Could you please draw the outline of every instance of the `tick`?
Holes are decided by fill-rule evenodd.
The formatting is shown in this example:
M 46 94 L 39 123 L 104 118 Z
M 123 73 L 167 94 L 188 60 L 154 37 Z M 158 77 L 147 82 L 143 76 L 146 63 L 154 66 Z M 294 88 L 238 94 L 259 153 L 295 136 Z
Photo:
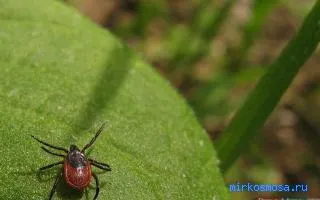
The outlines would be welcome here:
M 62 177 L 63 177 L 68 185 L 73 188 L 77 190 L 82 191 L 90 184 L 92 176 L 95 180 L 96 186 L 96 191 L 93 200 L 97 199 L 99 192 L 99 182 L 98 178 L 96 174 L 92 172 L 92 166 L 94 166 L 105 171 L 111 171 L 110 165 L 89 158 L 85 155 L 85 151 L 93 144 L 102 131 L 105 124 L 102 125 L 90 142 L 84 146 L 81 151 L 77 146 L 72 144 L 68 150 L 62 147 L 52 145 L 35 137 L 36 136 L 31 135 L 31 137 L 37 141 L 42 144 L 41 149 L 50 154 L 63 158 L 62 161 L 57 162 L 44 166 L 39 169 L 41 171 L 51 168 L 58 165 L 63 165 L 63 168 L 61 169 L 56 177 L 55 181 L 49 194 L 49 200 L 51 200 L 55 192 L 58 183 Z M 60 151 L 60 153 L 57 153 L 46 148 L 49 147 L 56 150 Z

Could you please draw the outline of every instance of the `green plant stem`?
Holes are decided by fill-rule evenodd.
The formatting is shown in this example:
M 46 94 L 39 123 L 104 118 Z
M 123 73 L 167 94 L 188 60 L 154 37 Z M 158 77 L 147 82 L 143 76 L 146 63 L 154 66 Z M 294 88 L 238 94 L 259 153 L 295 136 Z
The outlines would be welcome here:
M 238 111 L 229 125 L 225 130 L 221 137 L 216 143 L 217 150 L 221 161 L 221 170 L 226 171 L 247 147 L 250 141 L 255 135 L 264 123 L 267 118 L 273 110 L 299 70 L 315 50 L 320 39 L 320 1 L 318 0 L 313 8 L 306 18 L 302 26 L 299 31 L 289 43 L 275 62 L 270 67 L 266 73 L 259 82 L 255 89 L 253 90 L 244 104 Z

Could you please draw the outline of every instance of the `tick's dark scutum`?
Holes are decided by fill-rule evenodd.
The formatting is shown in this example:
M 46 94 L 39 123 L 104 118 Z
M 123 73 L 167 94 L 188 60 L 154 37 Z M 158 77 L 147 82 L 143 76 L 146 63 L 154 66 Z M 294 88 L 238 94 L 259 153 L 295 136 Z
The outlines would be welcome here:
M 70 152 L 67 157 L 67 160 L 71 166 L 75 168 L 79 168 L 87 166 L 89 163 L 84 154 L 77 150 L 73 150 L 75 151 Z

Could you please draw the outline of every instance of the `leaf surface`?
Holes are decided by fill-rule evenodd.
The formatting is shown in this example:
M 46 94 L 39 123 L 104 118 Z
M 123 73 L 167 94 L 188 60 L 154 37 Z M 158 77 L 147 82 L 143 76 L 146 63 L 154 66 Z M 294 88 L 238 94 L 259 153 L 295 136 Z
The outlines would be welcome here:
M 58 167 L 43 173 L 36 173 L 39 167 L 58 161 L 60 158 L 47 154 L 39 149 L 41 145 L 31 138 L 30 133 L 50 143 L 68 148 L 70 144 L 77 144 L 81 148 L 89 141 L 102 123 L 107 120 L 106 128 L 89 151 L 89 156 L 112 166 L 112 172 L 102 173 L 97 169 L 93 170 L 98 173 L 101 184 L 100 199 L 228 199 L 228 194 L 218 168 L 215 152 L 209 139 L 196 120 L 191 110 L 180 96 L 173 90 L 171 86 L 130 50 L 107 31 L 94 24 L 71 8 L 58 1 L 44 0 L 0 0 L 0 129 L 0 164 L 0 199 L 46 199 L 59 169 Z M 61 181 L 54 199 L 93 199 L 95 184 L 82 194 L 69 190 Z

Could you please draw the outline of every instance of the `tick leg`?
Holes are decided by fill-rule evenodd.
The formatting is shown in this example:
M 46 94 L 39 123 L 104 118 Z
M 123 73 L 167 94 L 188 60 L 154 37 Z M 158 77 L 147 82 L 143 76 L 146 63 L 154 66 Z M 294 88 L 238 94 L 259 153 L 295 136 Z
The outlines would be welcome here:
M 91 162 L 101 165 L 111 168 L 110 167 L 108 164 L 97 161 L 93 159 L 89 159 L 91 158 L 87 159 Z
M 55 149 L 64 151 L 64 152 L 68 153 L 68 150 L 62 147 L 56 146 L 49 144 L 48 143 L 41 140 L 32 135 L 31 136 L 31 137 L 40 143 L 44 145 Z
M 95 180 L 96 184 L 96 192 L 94 197 L 93 200 L 96 200 L 99 194 L 99 189 L 100 191 L 99 185 L 99 181 L 97 175 L 94 173 L 92 173 L 93 176 Z
M 99 129 L 96 133 L 95 135 L 88 144 L 86 144 L 84 148 L 83 148 L 81 152 L 85 152 L 85 150 L 91 146 L 95 141 L 102 131 L 103 130 L 106 123 L 107 122 L 103 123 Z
M 43 167 L 39 168 L 39 170 L 42 170 L 40 171 L 47 169 L 48 169 L 54 166 L 61 164 L 63 164 L 63 161 L 58 161 L 60 162 L 53 163 Z
M 62 171 L 59 171 L 59 172 L 56 177 L 55 181 L 49 195 L 49 200 L 51 200 L 55 192 L 57 185 L 59 181 L 62 176 Z
M 88 159 L 91 163 L 91 164 L 100 169 L 107 171 L 111 171 L 111 167 L 107 164 L 100 162 L 97 161 L 92 159 Z
M 46 152 L 53 155 L 61 157 L 65 157 L 66 156 L 62 154 L 58 154 L 51 151 L 42 146 L 41 148 Z
M 107 166 L 100 165 L 96 163 L 91 163 L 91 164 L 100 169 L 107 171 L 111 171 L 111 168 Z

